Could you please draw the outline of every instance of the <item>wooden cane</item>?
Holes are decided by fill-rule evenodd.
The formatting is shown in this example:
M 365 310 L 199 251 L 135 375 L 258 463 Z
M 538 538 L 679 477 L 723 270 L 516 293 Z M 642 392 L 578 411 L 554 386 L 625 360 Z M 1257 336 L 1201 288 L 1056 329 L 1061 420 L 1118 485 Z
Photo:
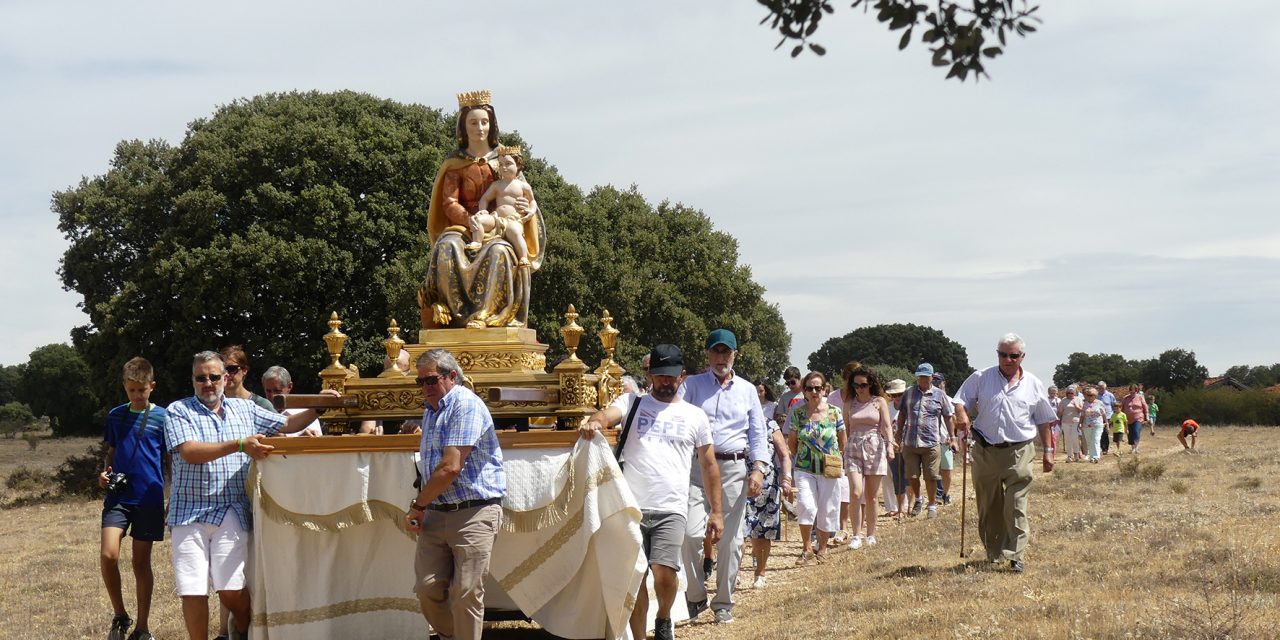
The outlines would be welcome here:
M 961 503 L 961 525 L 960 548 L 960 558 L 965 558 L 966 507 L 967 503 L 966 495 L 967 489 L 967 470 L 968 464 L 967 455 L 969 446 L 967 432 L 965 436 L 961 441 L 962 443 L 961 451 L 962 461 L 962 480 Z

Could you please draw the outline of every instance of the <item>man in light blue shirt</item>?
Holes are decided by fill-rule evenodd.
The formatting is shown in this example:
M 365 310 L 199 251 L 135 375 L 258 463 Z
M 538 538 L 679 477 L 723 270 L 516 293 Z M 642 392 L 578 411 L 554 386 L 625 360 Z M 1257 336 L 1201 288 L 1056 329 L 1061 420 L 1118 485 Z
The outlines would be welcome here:
M 247 638 L 251 607 L 245 574 L 252 522 L 249 499 L 244 488 L 251 458 L 262 459 L 275 447 L 262 441 L 263 437 L 302 430 L 318 417 L 316 411 L 310 408 L 288 416 L 264 408 L 249 400 L 225 397 L 226 373 L 222 356 L 209 350 L 194 355 L 192 374 L 194 396 L 169 404 L 164 437 L 173 462 L 172 485 L 167 521 L 170 526 L 176 591 L 181 598 L 185 625 L 191 638 L 208 638 L 208 587 L 211 582 L 221 602 L 235 615 L 230 638 Z
M 1038 432 L 1043 442 L 1051 442 L 1050 429 L 1056 413 L 1049 402 L 1046 387 L 1036 376 L 1023 370 L 1022 363 L 1025 356 L 1025 342 L 1016 334 L 1005 335 L 997 344 L 998 365 L 973 373 L 959 388 L 954 399 L 959 405 L 957 430 L 963 432 L 969 429 L 969 414 L 974 415 L 972 430 L 976 446 L 973 450 L 974 485 L 979 517 L 979 536 L 985 548 L 988 560 L 995 562 L 1009 561 L 1011 570 L 1016 573 L 1024 572 L 1024 555 L 1029 536 L 1028 498 L 1035 452 L 1035 439 Z M 1045 471 L 1052 470 L 1051 451 L 1046 447 L 1042 458 Z
M 461 384 L 464 375 L 454 356 L 440 348 L 425 351 L 417 360 L 417 380 L 425 401 L 420 444 L 422 484 L 405 515 L 407 529 L 418 534 L 415 563 L 416 591 L 426 621 L 442 638 L 479 639 L 483 631 L 484 597 L 483 579 L 488 568 L 493 542 L 501 523 L 501 503 L 506 487 L 503 459 L 490 412 L 481 398 Z
M 736 335 L 726 329 L 716 329 L 710 333 L 705 346 L 710 369 L 686 379 L 681 395 L 684 400 L 701 408 L 707 415 L 711 425 L 715 455 L 719 468 L 725 529 L 717 547 L 717 593 L 710 605 L 714 610 L 717 623 L 732 623 L 732 595 L 741 558 L 746 501 L 758 495 L 771 464 L 766 442 L 767 434 L 764 419 L 755 384 L 733 373 L 737 347 Z M 692 469 L 686 539 L 684 549 L 684 565 L 688 579 L 686 595 L 691 620 L 707 607 L 706 573 L 702 562 L 704 538 L 710 506 L 704 491 L 701 470 L 696 464 Z

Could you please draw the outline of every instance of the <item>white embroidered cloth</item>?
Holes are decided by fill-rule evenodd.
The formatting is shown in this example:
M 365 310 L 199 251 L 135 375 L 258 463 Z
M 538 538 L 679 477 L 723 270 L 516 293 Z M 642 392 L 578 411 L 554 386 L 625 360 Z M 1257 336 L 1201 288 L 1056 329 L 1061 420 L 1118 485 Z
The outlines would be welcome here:
M 375 452 L 272 456 L 256 463 L 248 487 L 253 500 L 255 531 L 250 567 L 255 638 L 278 640 L 349 637 L 422 638 L 426 626 L 412 590 L 415 541 L 402 527 L 404 508 L 413 497 L 414 466 L 412 452 Z M 504 530 L 497 536 L 486 586 L 486 607 L 518 608 L 550 632 L 565 638 L 622 637 L 645 565 L 639 534 L 640 513 L 603 436 L 578 442 L 573 449 L 514 449 L 503 452 L 508 481 L 508 497 L 504 502 Z

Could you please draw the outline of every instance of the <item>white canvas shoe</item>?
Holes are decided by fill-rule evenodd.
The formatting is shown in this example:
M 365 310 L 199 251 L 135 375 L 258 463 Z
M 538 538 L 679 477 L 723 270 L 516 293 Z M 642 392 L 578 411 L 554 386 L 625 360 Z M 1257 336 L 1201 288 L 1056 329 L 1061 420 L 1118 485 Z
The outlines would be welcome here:
M 860 549 L 863 545 L 863 537 L 860 535 L 855 535 L 849 542 L 847 546 L 849 550 L 855 550 Z

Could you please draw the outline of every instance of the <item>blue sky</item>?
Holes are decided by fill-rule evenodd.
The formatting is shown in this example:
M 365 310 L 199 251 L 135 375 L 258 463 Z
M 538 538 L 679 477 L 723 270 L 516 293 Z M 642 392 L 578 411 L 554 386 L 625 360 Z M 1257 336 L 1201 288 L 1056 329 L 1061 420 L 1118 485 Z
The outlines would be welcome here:
M 1073 351 L 1147 358 L 1173 347 L 1192 349 L 1214 374 L 1232 365 L 1280 363 L 1280 343 L 1266 338 L 1280 319 L 1280 222 L 1280 130 L 1274 122 L 1280 84 L 1280 4 L 1258 1 L 1232 1 L 1230 9 L 1188 0 L 1042 2 L 1043 28 L 990 65 L 991 83 L 945 83 L 918 43 L 902 53 L 874 16 L 839 8 L 817 35 L 829 54 L 790 59 L 759 21 L 764 11 L 753 1 L 619 3 L 557 2 L 448 5 L 416 2 L 132 3 L 0 1 L 0 142 L 0 299 L 5 299 L 0 364 L 22 362 L 37 345 L 66 340 L 70 328 L 87 320 L 55 274 L 65 244 L 49 206 L 50 194 L 104 171 L 118 140 L 162 138 L 178 144 L 186 124 L 237 98 L 273 91 L 349 89 L 452 110 L 456 91 L 490 88 L 504 128 L 514 129 L 579 186 L 635 184 L 652 201 L 667 199 L 698 208 L 740 241 L 740 256 L 781 309 L 793 337 L 793 360 L 801 365 L 823 340 L 872 323 L 911 322 L 936 327 L 968 348 L 973 366 L 987 366 L 997 337 L 1013 330 L 1028 340 L 1028 367 L 1046 377 Z

